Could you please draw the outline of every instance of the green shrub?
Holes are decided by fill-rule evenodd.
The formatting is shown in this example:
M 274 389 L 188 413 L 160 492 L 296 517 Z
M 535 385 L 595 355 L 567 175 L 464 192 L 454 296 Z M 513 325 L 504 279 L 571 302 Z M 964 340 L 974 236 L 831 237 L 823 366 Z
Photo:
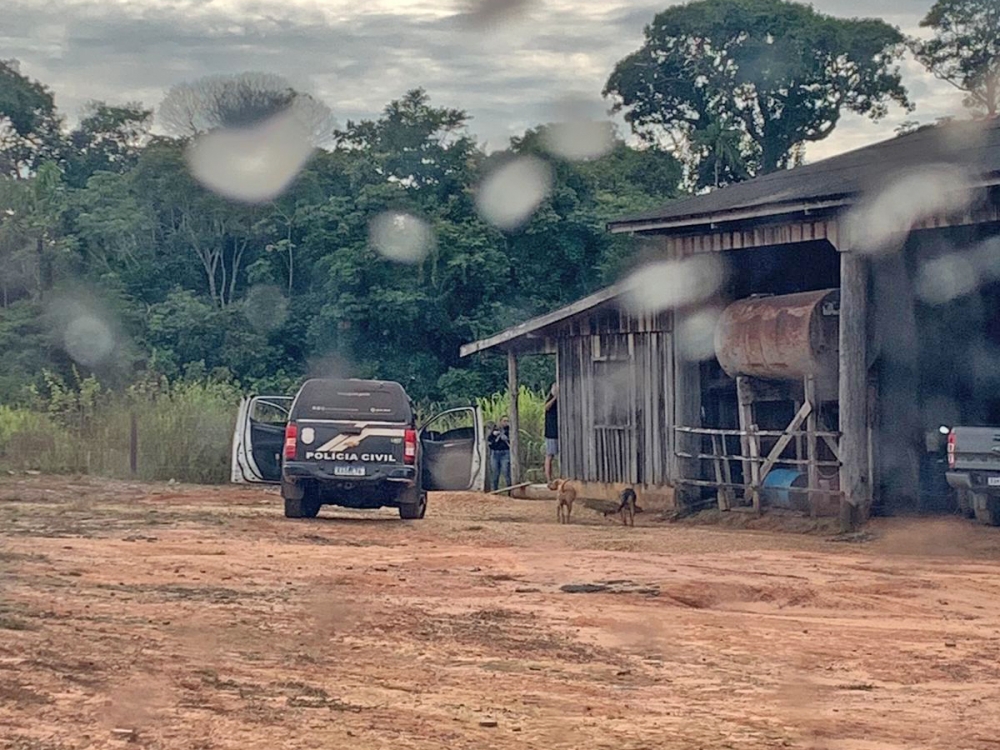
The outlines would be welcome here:
M 16 470 L 32 469 L 54 473 L 83 473 L 114 477 L 132 477 L 130 462 L 131 426 L 134 414 L 137 430 L 137 477 L 143 479 L 211 483 L 226 482 L 229 476 L 231 438 L 241 393 L 229 383 L 167 383 L 161 379 L 136 385 L 121 393 L 106 393 L 85 380 L 71 386 L 47 374 L 46 391 L 36 394 L 37 410 L 0 408 L 0 467 Z
M 519 422 L 519 453 L 522 469 L 525 473 L 525 479 L 538 479 L 544 463 L 544 403 L 546 399 L 545 393 L 536 392 L 522 386 L 519 392 L 518 404 Z M 498 423 L 502 417 L 509 414 L 509 395 L 504 391 L 490 397 L 477 399 L 487 426 Z

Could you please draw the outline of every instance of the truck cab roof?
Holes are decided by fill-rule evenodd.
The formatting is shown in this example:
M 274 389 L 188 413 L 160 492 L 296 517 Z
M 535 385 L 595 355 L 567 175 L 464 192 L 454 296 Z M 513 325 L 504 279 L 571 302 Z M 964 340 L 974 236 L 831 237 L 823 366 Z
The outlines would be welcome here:
M 398 383 L 391 381 L 352 379 L 336 379 L 315 378 L 306 381 L 299 390 L 292 407 L 290 419 L 297 420 L 372 421 L 412 424 L 414 419 L 412 404 L 403 387 Z

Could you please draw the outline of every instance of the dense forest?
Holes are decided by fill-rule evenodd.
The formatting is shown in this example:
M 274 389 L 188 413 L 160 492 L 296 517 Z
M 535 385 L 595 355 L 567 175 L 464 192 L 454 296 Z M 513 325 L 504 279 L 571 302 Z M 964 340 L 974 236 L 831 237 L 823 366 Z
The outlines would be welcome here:
M 653 149 L 637 151 L 618 139 L 600 157 L 580 162 L 556 158 L 545 149 L 545 127 L 529 131 L 502 152 L 487 155 L 474 140 L 464 111 L 437 107 L 422 90 L 411 91 L 387 105 L 379 117 L 332 130 L 287 190 L 274 200 L 258 204 L 227 200 L 195 181 L 184 157 L 193 135 L 152 135 L 153 113 L 139 105 L 94 104 L 73 130 L 66 133 L 49 91 L 8 62 L 1 67 L 7 98 L 24 107 L 24 118 L 14 119 L 0 159 L 6 174 L 0 181 L 0 340 L 0 401 L 21 402 L 46 370 L 71 379 L 73 366 L 114 388 L 152 371 L 172 379 L 206 377 L 235 381 L 250 390 L 285 389 L 306 373 L 339 373 L 397 379 L 419 400 L 453 400 L 495 391 L 501 384 L 500 362 L 459 363 L 459 345 L 575 299 L 613 278 L 630 255 L 629 244 L 604 232 L 607 219 L 657 205 L 676 192 L 682 170 L 671 154 Z M 475 188 L 491 166 L 528 153 L 545 159 L 552 169 L 552 188 L 526 224 L 506 233 L 480 219 L 475 206 Z M 420 218 L 431 231 L 430 251 L 418 262 L 398 262 L 373 248 L 370 222 L 387 211 Z M 241 77 L 261 89 L 262 75 Z

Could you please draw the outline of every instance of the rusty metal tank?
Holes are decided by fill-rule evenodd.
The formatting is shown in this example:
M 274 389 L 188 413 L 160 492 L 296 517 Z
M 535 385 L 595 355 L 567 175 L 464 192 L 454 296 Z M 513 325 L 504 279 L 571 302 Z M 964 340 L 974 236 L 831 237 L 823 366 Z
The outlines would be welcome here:
M 718 361 L 729 376 L 746 375 L 769 380 L 797 380 L 810 376 L 824 379 L 835 378 L 838 364 L 839 289 L 830 289 L 786 295 L 751 297 L 732 303 L 721 314 L 715 330 L 715 348 Z

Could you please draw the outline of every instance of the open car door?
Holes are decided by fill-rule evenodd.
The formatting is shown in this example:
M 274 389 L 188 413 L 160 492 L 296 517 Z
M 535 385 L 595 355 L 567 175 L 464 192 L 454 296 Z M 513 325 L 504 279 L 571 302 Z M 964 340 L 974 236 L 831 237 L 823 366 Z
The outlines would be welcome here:
M 281 479 L 281 456 L 283 448 L 285 429 L 293 399 L 286 396 L 260 396 L 242 399 L 234 433 L 231 464 L 231 482 L 236 483 L 279 483 Z
M 486 477 L 486 458 L 482 416 L 479 407 L 464 407 L 443 412 L 430 419 L 419 432 L 422 452 L 422 481 L 425 490 L 475 491 L 484 492 Z

